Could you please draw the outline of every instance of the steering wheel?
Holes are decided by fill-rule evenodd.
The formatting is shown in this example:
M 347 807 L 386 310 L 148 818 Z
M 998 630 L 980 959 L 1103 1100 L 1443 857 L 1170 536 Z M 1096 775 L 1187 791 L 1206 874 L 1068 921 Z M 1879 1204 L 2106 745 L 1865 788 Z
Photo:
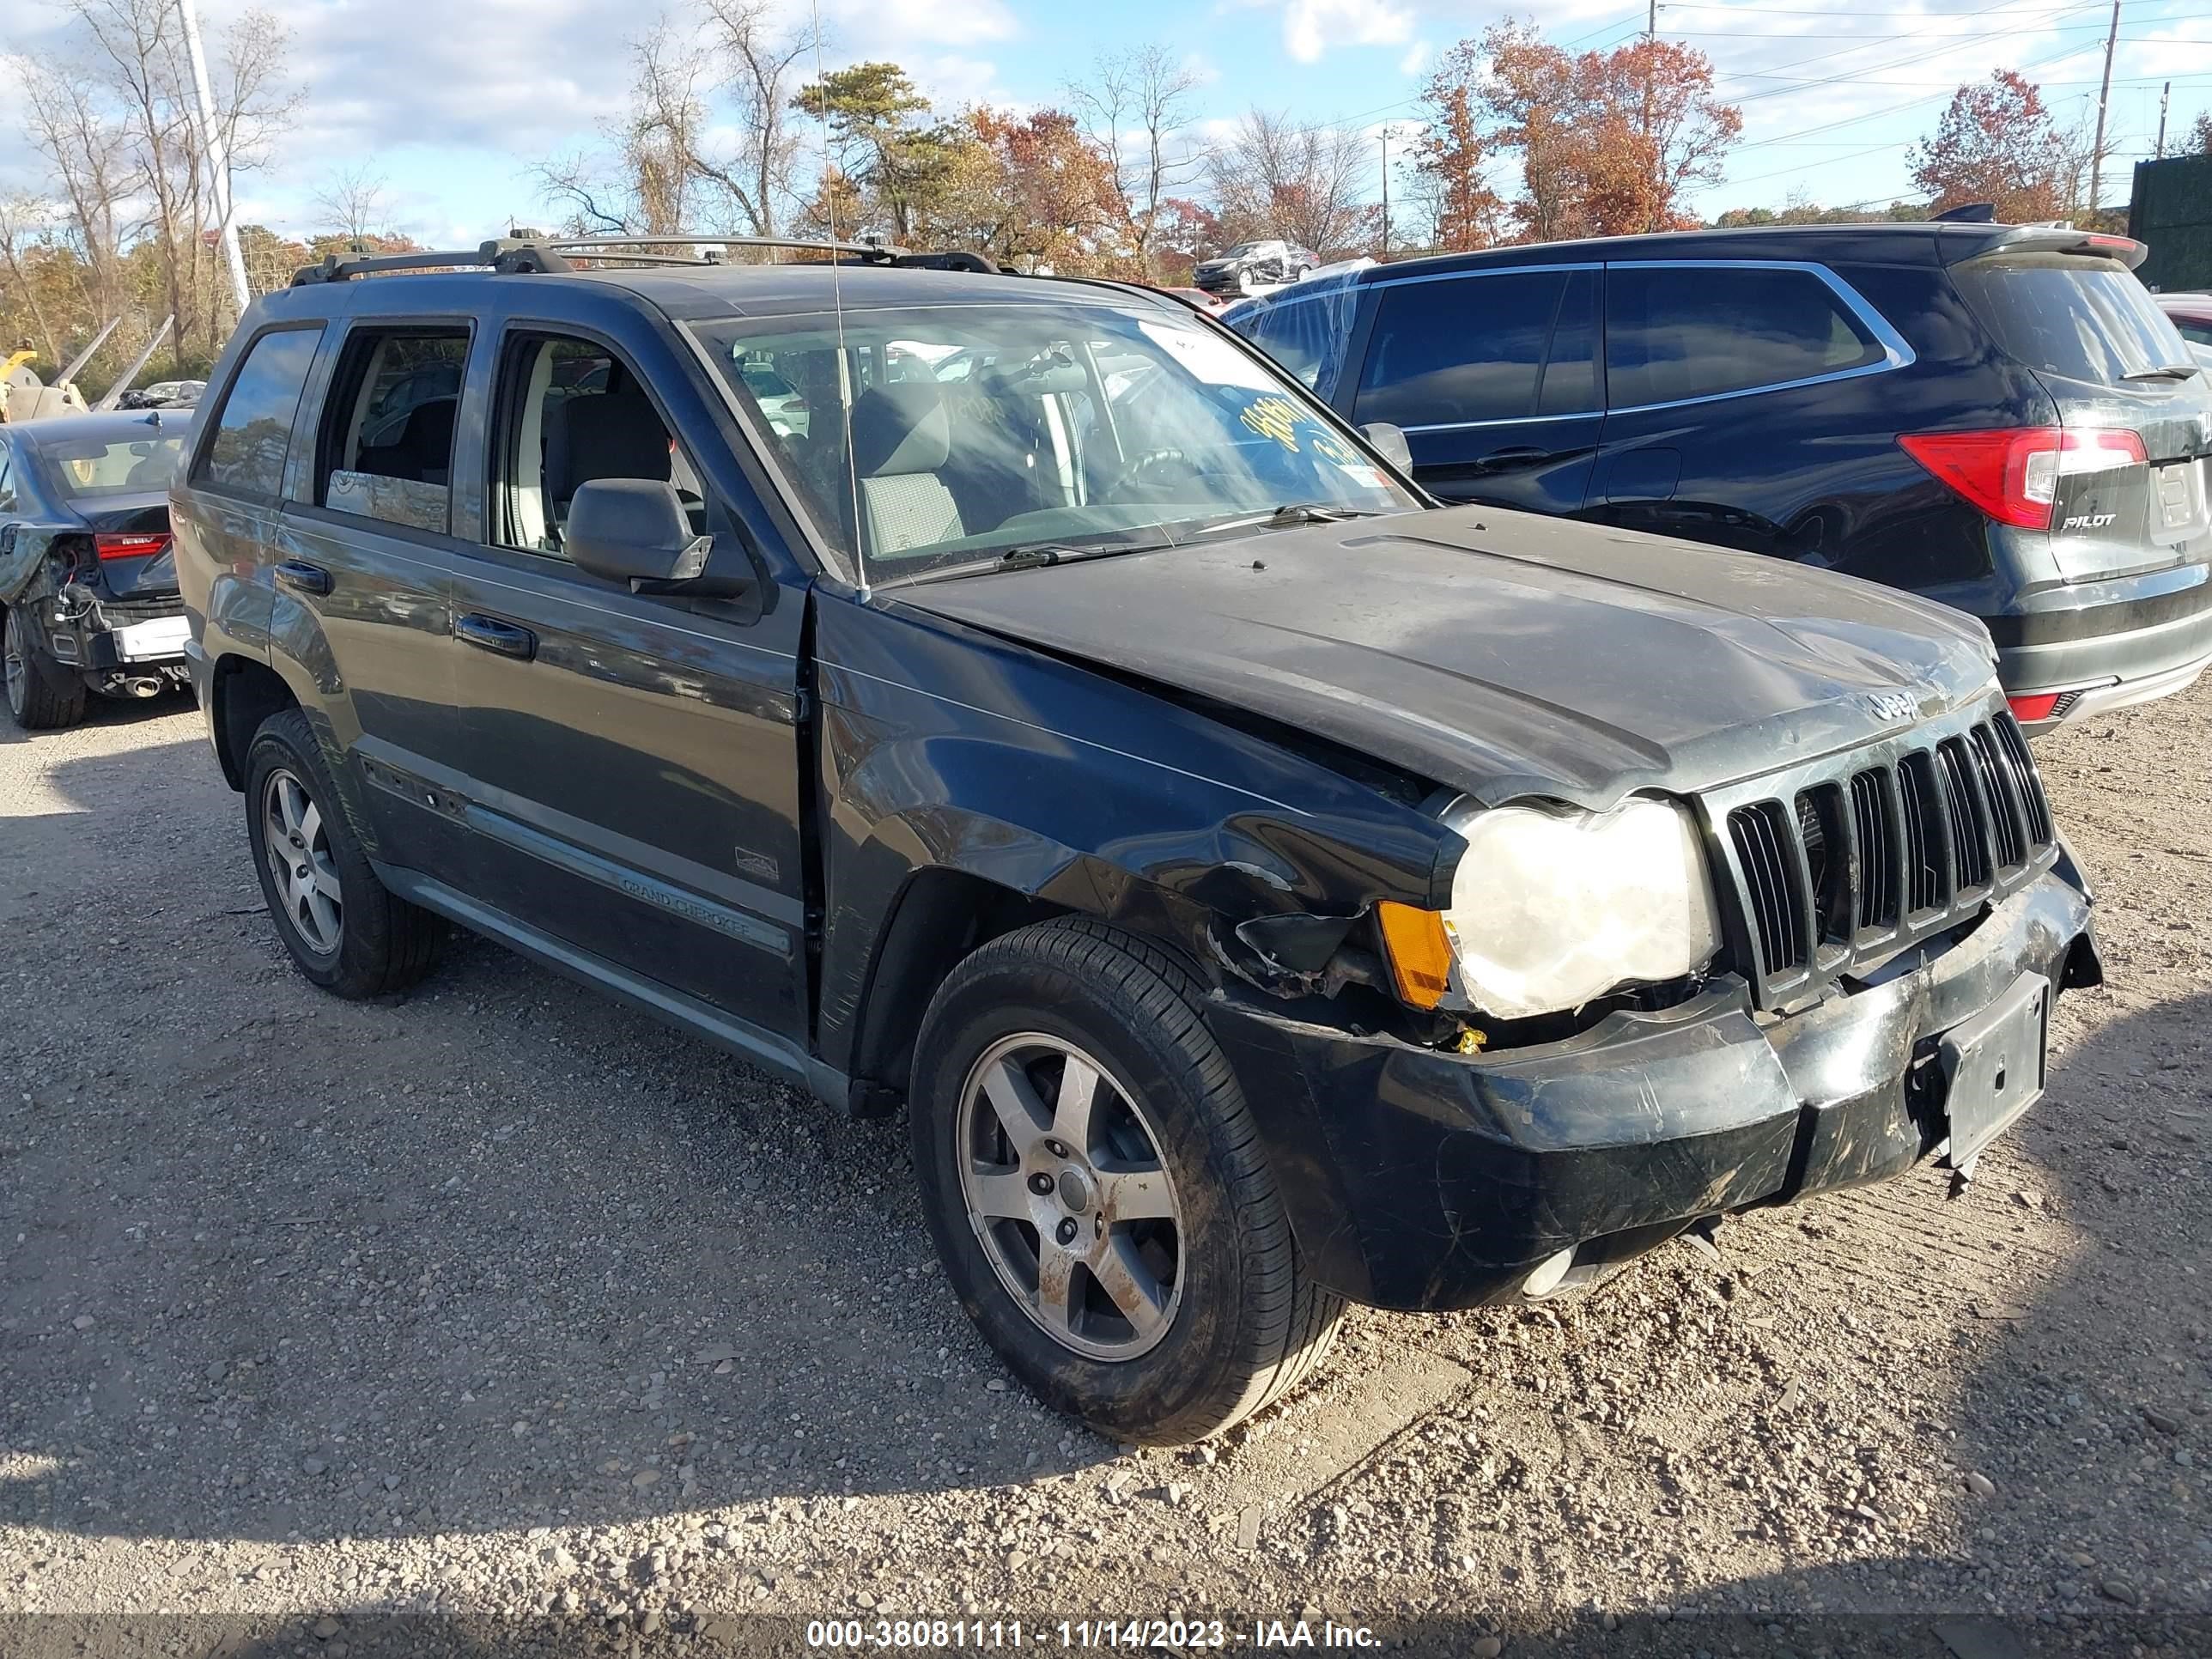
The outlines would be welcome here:
M 1197 463 L 1182 449 L 1170 447 L 1153 449 L 1140 455 L 1124 466 L 1098 491 L 1099 498 L 1111 501 L 1127 490 L 1160 496 L 1202 475 Z

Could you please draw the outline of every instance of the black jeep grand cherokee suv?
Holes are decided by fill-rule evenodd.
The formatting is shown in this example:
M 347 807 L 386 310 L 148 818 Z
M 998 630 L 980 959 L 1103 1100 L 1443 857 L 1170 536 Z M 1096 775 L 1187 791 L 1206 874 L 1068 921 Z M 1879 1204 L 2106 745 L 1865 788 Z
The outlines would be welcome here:
M 1037 1390 L 1113 1434 L 1170 1442 L 1218 1431 L 1288 1389 L 1326 1347 L 1343 1300 L 1431 1310 L 1571 1290 L 1703 1218 L 1973 1155 L 2039 1095 L 2052 995 L 2099 978 L 2086 887 L 2058 836 L 1978 626 L 1942 607 L 1845 578 L 1530 514 L 1428 507 L 1364 438 L 1225 330 L 1144 290 L 882 264 L 577 269 L 552 249 L 492 246 L 492 272 L 367 276 L 342 263 L 255 303 L 227 353 L 173 507 L 196 683 L 283 941 L 309 979 L 348 997 L 396 991 L 426 971 L 452 920 L 742 1054 L 856 1114 L 908 1109 L 921 1203 L 963 1304 Z M 437 364 L 457 386 L 379 424 L 381 393 Z
M 2207 509 L 2212 392 L 2185 343 L 2131 272 L 2145 250 L 2130 239 L 2039 228 L 1949 223 L 1802 227 L 1680 233 L 1517 247 L 1395 264 L 1316 280 L 1229 311 L 1222 319 L 1297 370 L 1347 417 L 1407 429 L 1418 482 L 1446 500 L 1524 507 L 1785 557 L 1893 585 L 1966 610 L 1989 627 L 2015 714 L 2030 730 L 2179 690 L 2212 663 L 2212 518 Z

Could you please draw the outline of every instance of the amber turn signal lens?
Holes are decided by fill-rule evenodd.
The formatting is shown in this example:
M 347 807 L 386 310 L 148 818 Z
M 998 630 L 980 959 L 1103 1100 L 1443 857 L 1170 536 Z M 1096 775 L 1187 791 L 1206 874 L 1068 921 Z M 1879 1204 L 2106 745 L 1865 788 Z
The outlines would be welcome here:
M 1435 1009 L 1449 988 L 1453 955 L 1442 914 L 1385 900 L 1378 907 L 1378 917 L 1396 988 L 1403 1001 L 1423 1009 Z

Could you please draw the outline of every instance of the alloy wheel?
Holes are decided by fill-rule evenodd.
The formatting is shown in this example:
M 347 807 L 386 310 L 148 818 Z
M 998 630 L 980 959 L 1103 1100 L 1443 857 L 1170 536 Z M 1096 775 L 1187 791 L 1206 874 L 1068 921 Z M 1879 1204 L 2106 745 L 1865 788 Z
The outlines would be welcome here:
M 264 784 L 262 803 L 264 852 L 283 916 L 310 950 L 320 955 L 335 955 L 343 940 L 343 893 L 319 807 L 297 775 L 288 769 L 273 769 Z
M 1002 1039 L 981 1055 L 963 1085 L 956 1127 L 959 1176 L 970 1224 L 1001 1284 L 1035 1322 L 1063 1347 L 1089 1358 L 1109 1361 L 1133 1360 L 1158 1345 L 1172 1325 L 1180 1300 L 1182 1228 L 1174 1184 L 1160 1157 L 1158 1139 L 1133 1095 L 1091 1056 L 1057 1036 L 1027 1032 Z
M 0 636 L 0 647 L 4 648 L 4 678 L 7 699 L 12 712 L 20 717 L 24 712 L 28 691 L 27 678 L 28 667 L 22 628 L 16 613 L 11 610 L 6 616 L 3 636 Z

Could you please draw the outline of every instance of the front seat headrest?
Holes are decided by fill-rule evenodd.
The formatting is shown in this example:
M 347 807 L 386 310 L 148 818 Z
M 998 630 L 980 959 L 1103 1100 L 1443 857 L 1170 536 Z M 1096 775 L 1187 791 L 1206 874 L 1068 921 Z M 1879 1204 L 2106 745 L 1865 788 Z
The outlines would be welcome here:
M 622 389 L 571 396 L 554 406 L 547 437 L 545 470 L 552 498 L 556 503 L 569 501 L 581 483 L 602 478 L 671 479 L 672 467 L 668 431 L 653 404 L 642 392 L 626 382 Z
M 945 465 L 950 456 L 950 421 L 935 383 L 928 381 L 896 382 L 868 389 L 852 406 L 852 438 L 854 469 L 861 477 L 890 477 L 933 471 Z

